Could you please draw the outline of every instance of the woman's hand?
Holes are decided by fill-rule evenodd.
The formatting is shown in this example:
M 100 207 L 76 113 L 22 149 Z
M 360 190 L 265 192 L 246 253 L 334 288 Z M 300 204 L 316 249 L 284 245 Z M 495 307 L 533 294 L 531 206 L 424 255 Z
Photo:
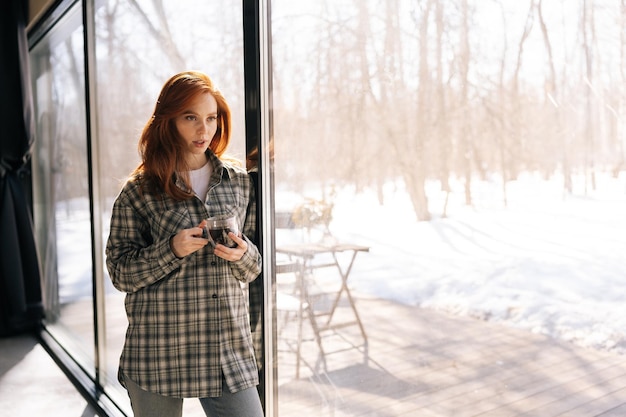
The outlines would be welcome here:
M 196 227 L 182 230 L 170 239 L 170 246 L 173 252 L 178 258 L 182 258 L 198 250 L 207 245 L 209 241 L 207 238 L 203 238 L 203 230 L 207 223 L 205 219 Z
M 232 232 L 227 235 L 238 245 L 234 248 L 230 248 L 226 246 L 221 244 L 217 244 L 214 249 L 214 254 L 219 257 L 229 261 L 236 261 L 242 258 L 248 248 L 247 242 L 243 239 Z

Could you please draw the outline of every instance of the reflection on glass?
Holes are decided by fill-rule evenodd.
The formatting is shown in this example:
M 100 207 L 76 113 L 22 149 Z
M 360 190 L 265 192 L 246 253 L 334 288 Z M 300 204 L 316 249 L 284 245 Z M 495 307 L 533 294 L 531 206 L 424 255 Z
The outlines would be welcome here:
M 34 94 L 37 122 L 37 144 L 33 159 L 35 226 L 42 266 L 45 294 L 46 328 L 61 340 L 70 353 L 93 374 L 94 345 L 92 280 L 91 225 L 90 221 L 85 98 L 83 61 L 83 33 L 81 21 L 80 8 L 76 8 L 59 23 L 55 32 L 48 35 L 34 47 L 31 53 Z

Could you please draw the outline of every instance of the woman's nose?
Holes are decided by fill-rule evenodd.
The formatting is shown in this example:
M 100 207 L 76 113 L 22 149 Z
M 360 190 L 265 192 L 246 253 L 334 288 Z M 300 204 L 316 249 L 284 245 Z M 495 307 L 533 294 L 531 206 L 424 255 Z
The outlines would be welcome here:
M 208 133 L 210 130 L 210 123 L 206 121 L 200 121 L 199 130 L 200 133 Z

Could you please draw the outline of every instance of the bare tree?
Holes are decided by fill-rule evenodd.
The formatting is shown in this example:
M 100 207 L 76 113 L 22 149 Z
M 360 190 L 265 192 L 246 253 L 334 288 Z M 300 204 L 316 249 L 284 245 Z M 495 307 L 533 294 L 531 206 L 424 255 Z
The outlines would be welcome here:
M 594 67 L 593 56 L 593 43 L 592 38 L 595 37 L 595 31 L 593 11 L 593 4 L 587 0 L 583 0 L 581 19 L 581 31 L 583 36 L 584 70 L 586 84 L 585 103 L 586 108 L 585 115 L 584 142 L 584 150 L 585 190 L 585 194 L 587 194 L 590 180 L 592 189 L 595 189 L 595 177 L 593 157 L 594 148 L 593 127 L 593 117 L 594 113 L 593 100 L 594 76 L 593 71 Z
M 427 221 L 431 219 L 425 187 L 427 174 L 426 162 L 428 158 L 424 151 L 426 142 L 430 131 L 429 126 L 431 88 L 433 84 L 430 74 L 429 53 L 429 26 L 431 14 L 435 3 L 433 0 L 426 0 L 421 15 L 416 16 L 417 24 L 419 28 L 418 49 L 418 77 L 417 100 L 414 113 L 415 129 L 405 136 L 405 140 L 400 142 L 396 149 L 399 165 L 418 220 Z
M 617 138 L 616 140 L 618 149 L 618 158 L 613 171 L 614 176 L 618 176 L 619 171 L 626 168 L 626 150 L 624 144 L 624 140 L 619 136 L 626 135 L 626 121 L 623 121 L 621 115 L 626 114 L 626 99 L 623 93 L 617 97 L 617 111 L 618 115 L 617 119 L 618 127 L 615 129 Z M 626 85 L 626 31 L 620 29 L 619 50 L 619 69 L 620 67 L 619 77 L 620 85 Z M 623 28 L 626 26 L 626 0 L 621 0 L 620 11 L 620 27 Z
M 442 191 L 446 192 L 446 196 L 442 210 L 442 217 L 447 217 L 447 207 L 451 190 L 449 181 L 450 177 L 450 170 L 449 163 L 452 152 L 452 148 L 450 138 L 451 133 L 450 122 L 448 119 L 448 105 L 446 101 L 446 83 L 444 79 L 444 34 L 446 29 L 444 19 L 444 8 L 442 2 L 437 2 L 435 14 L 436 34 L 436 78 L 435 82 L 437 91 L 435 96 L 437 113 L 437 121 L 436 125 L 437 129 L 436 136 L 438 139 L 436 146 L 437 158 L 439 165 L 437 169 Z
M 470 57 L 469 36 L 469 25 L 468 4 L 467 0 L 461 0 L 461 25 L 459 41 L 459 79 L 461 85 L 459 95 L 459 107 L 464 110 L 469 110 L 468 89 L 469 82 L 468 78 Z M 469 111 L 461 111 L 460 130 L 460 139 L 462 156 L 461 160 L 463 173 L 465 181 L 464 185 L 465 195 L 465 202 L 468 206 L 472 204 L 472 168 L 473 150 L 471 138 L 468 136 L 471 131 L 471 126 L 469 118 Z
M 163 49 L 164 56 L 169 58 L 172 62 L 174 67 L 179 68 L 186 68 L 185 59 L 176 45 L 173 41 L 172 35 L 168 21 L 163 4 L 163 0 L 152 0 L 157 19 L 156 23 L 151 20 L 148 15 L 136 0 L 129 0 L 130 4 L 133 6 L 148 30 L 151 37 L 157 41 L 156 44 Z
M 545 21 L 543 13 L 542 0 L 539 0 L 536 6 L 537 15 L 545 48 L 547 55 L 547 65 L 548 69 L 547 80 L 545 83 L 545 95 L 546 99 L 545 106 L 547 110 L 552 116 L 548 131 L 551 137 L 557 138 L 558 148 L 561 158 L 565 192 L 572 193 L 572 179 L 569 144 L 567 140 L 568 136 L 565 130 L 563 118 L 564 114 L 562 110 L 560 95 L 558 89 L 558 84 L 549 29 Z M 547 169 L 552 168 L 549 163 L 544 165 Z

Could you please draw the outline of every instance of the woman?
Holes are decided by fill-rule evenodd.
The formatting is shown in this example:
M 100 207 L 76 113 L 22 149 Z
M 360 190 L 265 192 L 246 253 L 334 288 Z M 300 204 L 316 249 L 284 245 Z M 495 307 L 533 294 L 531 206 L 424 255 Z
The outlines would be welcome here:
M 200 72 L 190 71 L 174 75 L 163 86 L 152 117 L 144 128 L 139 143 L 142 160 L 122 189 L 113 206 L 109 237 L 106 247 L 106 262 L 114 287 L 127 293 L 125 303 L 129 324 L 120 361 L 119 380 L 128 392 L 135 417 L 181 416 L 183 398 L 199 398 L 207 416 L 261 417 L 263 414 L 256 388 L 258 377 L 250 330 L 247 306 L 240 284 L 253 281 L 261 271 L 261 258 L 257 248 L 247 236 L 255 236 L 256 208 L 251 181 L 244 169 L 226 161 L 224 155 L 230 140 L 231 116 L 227 103 L 208 76 Z M 234 212 L 241 226 L 241 235 L 229 234 L 237 247 L 210 244 L 203 234 L 207 217 Z

